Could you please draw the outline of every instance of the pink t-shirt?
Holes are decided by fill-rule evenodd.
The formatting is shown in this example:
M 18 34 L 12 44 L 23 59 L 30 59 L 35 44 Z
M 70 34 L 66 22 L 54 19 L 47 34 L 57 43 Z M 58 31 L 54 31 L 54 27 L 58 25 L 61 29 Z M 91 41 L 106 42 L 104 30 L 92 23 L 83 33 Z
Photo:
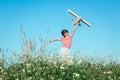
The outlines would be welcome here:
M 67 38 L 63 37 L 64 38 L 60 38 L 60 42 L 61 40 L 63 44 L 63 47 L 68 48 L 70 48 L 72 40 L 72 36 L 68 36 Z

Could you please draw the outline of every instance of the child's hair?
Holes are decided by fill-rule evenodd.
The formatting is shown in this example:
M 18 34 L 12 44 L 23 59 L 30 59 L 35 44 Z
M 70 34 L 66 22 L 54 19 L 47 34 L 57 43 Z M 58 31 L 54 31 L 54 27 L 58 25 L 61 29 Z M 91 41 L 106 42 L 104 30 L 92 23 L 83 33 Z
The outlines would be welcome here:
M 61 31 L 61 34 L 64 36 L 65 33 L 68 33 L 68 30 L 65 29 Z

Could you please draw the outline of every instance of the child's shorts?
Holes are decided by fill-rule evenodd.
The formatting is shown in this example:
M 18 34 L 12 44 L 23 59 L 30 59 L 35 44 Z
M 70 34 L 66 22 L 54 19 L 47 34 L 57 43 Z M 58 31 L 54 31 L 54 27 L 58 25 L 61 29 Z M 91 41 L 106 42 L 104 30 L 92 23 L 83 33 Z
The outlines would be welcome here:
M 59 57 L 63 59 L 66 59 L 71 57 L 70 52 L 70 50 L 68 48 L 62 47 L 59 54 Z

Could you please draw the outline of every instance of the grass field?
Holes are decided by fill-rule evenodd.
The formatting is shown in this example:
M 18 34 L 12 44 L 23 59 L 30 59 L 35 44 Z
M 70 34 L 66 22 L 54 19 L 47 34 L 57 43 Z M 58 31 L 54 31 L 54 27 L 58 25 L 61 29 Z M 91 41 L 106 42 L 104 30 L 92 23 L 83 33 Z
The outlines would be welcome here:
M 49 57 L 47 56 L 42 56 L 39 52 L 39 55 L 35 55 L 25 54 L 25 53 L 20 56 L 18 56 L 18 55 L 10 60 L 9 61 L 9 62 L 6 61 L 2 58 L 1 57 L 0 64 L 0 80 L 120 80 L 120 64 L 114 61 L 110 61 L 106 64 L 100 59 L 99 59 L 96 61 L 93 60 L 93 61 L 87 58 L 69 58 L 71 59 L 61 61 L 58 56 Z M 99 61 L 100 60 L 102 61 Z

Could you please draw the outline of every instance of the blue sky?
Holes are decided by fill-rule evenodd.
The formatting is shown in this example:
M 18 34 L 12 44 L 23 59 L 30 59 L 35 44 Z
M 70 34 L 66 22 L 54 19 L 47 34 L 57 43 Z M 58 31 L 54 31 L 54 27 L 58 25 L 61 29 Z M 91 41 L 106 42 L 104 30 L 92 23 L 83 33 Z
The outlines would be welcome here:
M 95 53 L 99 55 L 109 55 L 107 54 L 119 55 L 120 51 L 120 15 L 119 17 L 120 11 L 120 1 L 118 0 L 0 0 L 0 48 L 8 49 L 13 50 L 20 51 L 21 49 L 21 40 L 20 29 L 21 23 L 24 31 L 27 35 L 27 39 L 32 38 L 36 39 L 37 43 L 37 46 L 39 46 L 39 36 L 46 37 L 47 37 L 48 41 L 49 39 L 53 39 L 58 37 L 62 37 L 61 34 L 61 30 L 64 29 L 68 29 L 70 33 L 70 31 L 74 28 L 73 24 L 70 19 L 74 17 L 67 13 L 67 10 L 70 9 L 75 12 L 90 23 L 92 24 L 92 28 L 88 28 L 85 24 L 81 23 L 83 25 L 82 26 L 78 28 L 73 39 L 71 50 L 74 51 L 78 50 L 84 55 L 94 55 Z M 53 43 L 48 46 L 49 48 L 55 46 L 53 45 L 57 45 L 57 48 L 60 49 L 62 45 L 60 42 L 56 42 L 54 43 Z M 48 30 L 49 30 L 48 34 L 46 34 L 47 29 Z M 8 54 L 6 53 L 6 55 L 10 55 Z

